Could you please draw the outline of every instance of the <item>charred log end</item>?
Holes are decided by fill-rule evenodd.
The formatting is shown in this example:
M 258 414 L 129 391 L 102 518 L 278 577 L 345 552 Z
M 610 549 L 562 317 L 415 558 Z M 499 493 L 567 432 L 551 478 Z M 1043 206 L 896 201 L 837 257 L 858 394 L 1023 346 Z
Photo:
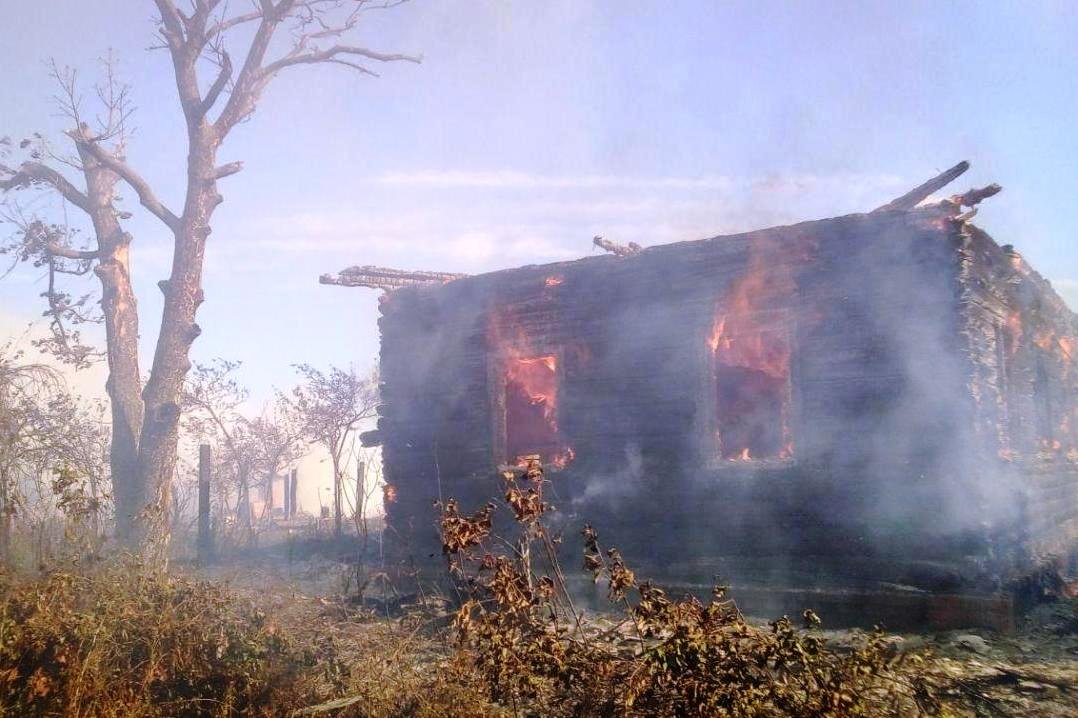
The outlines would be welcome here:
M 963 194 L 953 196 L 950 201 L 956 205 L 969 207 L 973 208 L 982 201 L 999 193 L 1003 188 L 996 182 L 981 188 L 973 188 Z
M 968 161 L 962 161 L 903 195 L 873 210 L 872 213 L 877 213 L 893 211 L 909 211 L 926 199 L 933 193 L 939 190 L 967 171 L 970 165 Z
M 366 448 L 381 446 L 384 439 L 382 431 L 376 429 L 371 431 L 363 432 L 359 435 L 361 445 Z

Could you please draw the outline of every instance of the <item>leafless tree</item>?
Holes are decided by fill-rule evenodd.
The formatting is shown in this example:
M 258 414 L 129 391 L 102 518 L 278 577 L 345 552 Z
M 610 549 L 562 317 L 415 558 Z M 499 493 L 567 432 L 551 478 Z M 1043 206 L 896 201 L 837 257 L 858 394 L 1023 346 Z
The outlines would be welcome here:
M 349 460 L 345 463 L 354 464 L 356 471 L 356 480 L 351 490 L 343 490 L 344 498 L 351 512 L 359 543 L 357 559 L 354 566 L 357 592 L 361 597 L 365 595 L 372 581 L 379 579 L 384 580 L 388 578 L 384 572 L 373 573 L 369 570 L 371 553 L 371 504 L 375 495 L 383 486 L 379 453 L 377 449 L 362 447 L 358 436 L 353 435 L 349 448 Z
M 258 472 L 263 479 L 264 511 L 273 508 L 273 483 L 276 476 L 293 465 L 303 454 L 307 448 L 302 436 L 302 429 L 297 419 L 282 405 L 264 411 L 262 415 L 245 421 Z
M 347 452 L 363 422 L 375 417 L 378 398 L 378 384 L 376 375 L 360 376 L 354 368 L 344 369 L 333 367 L 324 372 L 311 366 L 305 364 L 296 366 L 302 380 L 285 399 L 290 411 L 294 413 L 307 439 L 324 447 L 330 455 L 334 478 L 334 530 L 337 538 L 343 534 L 343 504 L 342 488 L 347 479 L 345 473 Z
M 181 391 L 190 366 L 189 349 L 201 330 L 194 319 L 204 297 L 202 288 L 203 256 L 215 209 L 223 201 L 218 182 L 242 170 L 241 162 L 218 163 L 218 150 L 235 127 L 253 114 L 265 88 L 283 72 L 302 66 L 336 65 L 370 76 L 373 64 L 420 60 L 408 55 L 384 53 L 349 43 L 366 12 L 398 6 L 403 0 L 257 0 L 249 4 L 222 0 L 155 0 L 160 44 L 170 58 L 187 135 L 186 190 L 182 204 L 174 210 L 126 159 L 131 105 L 126 88 L 113 77 L 110 63 L 96 99 L 105 110 L 95 118 L 84 116 L 74 72 L 54 71 L 62 89 L 60 102 L 73 124 L 66 137 L 75 149 L 71 158 L 52 152 L 41 138 L 29 138 L 19 144 L 32 155 L 16 167 L 0 166 L 0 190 L 47 189 L 90 217 L 95 238 L 83 244 L 74 244 L 66 222 L 49 224 L 17 216 L 22 249 L 16 255 L 49 267 L 50 281 L 56 272 L 93 273 L 100 279 L 109 376 L 107 387 L 112 407 L 111 463 L 117 506 L 117 533 L 122 539 L 159 555 L 165 537 L 169 487 L 176 461 Z M 137 305 L 130 278 L 129 247 L 133 238 L 121 226 L 127 214 L 118 207 L 117 186 L 121 182 L 134 192 L 143 208 L 160 221 L 174 238 L 171 276 L 158 283 L 165 300 L 155 350 L 145 386 L 139 373 Z M 50 306 L 58 319 L 71 318 L 82 309 L 77 299 L 65 298 L 50 284 Z M 60 347 L 85 352 L 74 336 L 60 336 Z M 78 176 L 77 182 L 65 176 L 64 166 Z M 63 333 L 62 321 L 53 326 Z M 51 307 L 53 294 L 60 302 Z
M 251 526 L 250 480 L 257 460 L 254 443 L 239 408 L 248 397 L 248 392 L 235 380 L 234 371 L 240 367 L 240 362 L 217 359 L 207 364 L 195 362 L 186 379 L 182 396 L 185 428 L 197 441 L 217 446 L 215 454 L 223 465 L 216 475 L 222 484 L 234 484 L 237 496 L 237 514 L 244 530 L 249 533 Z
M 291 413 L 281 408 L 268 409 L 253 419 L 244 415 L 241 409 L 249 394 L 234 377 L 240 362 L 218 359 L 206 364 L 195 362 L 186 380 L 183 394 L 184 428 L 192 438 L 215 446 L 219 464 L 216 475 L 220 484 L 233 486 L 236 494 L 236 513 L 247 538 L 252 537 L 254 516 L 252 511 L 251 490 L 259 481 L 265 498 L 264 509 L 272 502 L 272 483 L 275 476 L 298 459 L 305 448 L 301 428 Z
M 88 526 L 91 534 L 83 537 L 96 541 L 99 515 L 108 497 L 106 477 L 107 451 L 105 424 L 101 415 L 93 406 L 79 402 L 68 391 L 56 371 L 43 364 L 26 362 L 20 352 L 8 345 L 0 348 L 0 561 L 9 561 L 13 524 L 19 515 L 43 529 L 56 508 Z

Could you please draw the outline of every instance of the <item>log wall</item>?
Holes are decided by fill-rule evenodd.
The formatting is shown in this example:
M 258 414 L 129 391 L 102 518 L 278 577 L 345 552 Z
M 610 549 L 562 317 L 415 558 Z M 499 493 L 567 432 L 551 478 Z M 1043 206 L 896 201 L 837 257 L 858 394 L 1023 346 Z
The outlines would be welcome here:
M 1026 397 L 999 395 L 1000 319 L 1011 305 L 985 288 L 999 282 L 982 268 L 985 252 L 1003 253 L 994 243 L 935 210 L 856 215 L 732 236 L 653 247 L 629 257 L 595 256 L 572 262 L 526 267 L 394 291 L 381 304 L 383 402 L 379 424 L 387 480 L 396 490 L 386 514 L 397 558 L 422 559 L 438 553 L 435 501 L 454 497 L 469 511 L 498 496 L 495 466 L 504 461 L 504 362 L 511 354 L 558 356 L 558 425 L 575 458 L 564 470 L 550 473 L 555 523 L 564 528 L 568 547 L 587 521 L 638 566 L 685 581 L 709 581 L 717 572 L 736 581 L 799 585 L 895 582 L 944 590 L 998 582 L 1008 569 L 1035 541 L 1067 543 L 1055 526 L 1074 522 L 1074 461 L 1028 471 L 1024 462 L 1002 460 L 1001 447 L 1020 444 Z M 707 340 L 717 317 L 749 289 L 754 314 L 785 327 L 791 348 L 789 428 L 794 450 L 790 458 L 740 462 L 718 459 L 714 435 L 714 387 Z M 1071 381 L 1067 400 L 1073 409 L 1073 364 L 1049 377 L 1053 387 Z M 1063 306 L 1051 321 L 1075 319 Z

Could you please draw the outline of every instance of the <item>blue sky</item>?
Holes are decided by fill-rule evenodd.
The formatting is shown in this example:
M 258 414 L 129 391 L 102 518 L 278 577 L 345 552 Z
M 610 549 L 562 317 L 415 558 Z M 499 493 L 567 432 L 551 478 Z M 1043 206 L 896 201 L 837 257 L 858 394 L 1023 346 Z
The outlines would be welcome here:
M 356 263 L 470 272 L 585 256 L 593 234 L 646 245 L 868 210 L 964 158 L 974 165 L 953 189 L 998 181 L 1005 191 L 985 204 L 977 221 L 1002 243 L 1012 243 L 1078 307 L 1078 215 L 1071 209 L 1078 186 L 1078 89 L 1078 3 L 774 3 L 415 0 L 407 6 L 369 16 L 356 41 L 379 50 L 422 53 L 423 65 L 383 65 L 381 79 L 363 78 L 342 68 L 297 68 L 269 88 L 254 119 L 235 130 L 222 151 L 222 161 L 242 159 L 246 170 L 221 182 L 224 197 L 208 247 L 201 337 L 194 346 L 195 357 L 242 359 L 243 379 L 260 399 L 293 381 L 292 363 L 371 365 L 377 353 L 377 295 L 374 291 L 319 286 L 317 275 Z M 92 12 L 72 0 L 6 2 L 0 32 L 0 132 L 17 138 L 37 128 L 59 134 L 44 61 L 51 56 L 93 78 L 96 57 L 113 47 L 139 107 L 129 159 L 174 206 L 182 195 L 184 136 L 167 57 L 147 50 L 153 32 L 150 0 L 94 0 Z M 132 249 L 147 367 L 161 310 L 155 283 L 168 274 L 169 236 L 136 206 Z M 8 334 L 40 312 L 41 276 L 22 268 L 0 283 L 0 329 Z

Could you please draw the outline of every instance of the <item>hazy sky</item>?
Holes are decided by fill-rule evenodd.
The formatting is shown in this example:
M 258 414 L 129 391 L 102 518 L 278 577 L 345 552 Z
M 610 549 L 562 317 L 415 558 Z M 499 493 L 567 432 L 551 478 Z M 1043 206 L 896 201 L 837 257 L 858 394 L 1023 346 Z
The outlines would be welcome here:
M 1078 3 L 775 3 L 414 0 L 411 5 L 371 15 L 356 40 L 375 49 L 423 54 L 423 65 L 382 65 L 380 80 L 332 67 L 295 69 L 269 88 L 255 117 L 232 133 L 221 161 L 244 160 L 245 171 L 221 182 L 225 202 L 218 211 L 207 251 L 205 293 L 195 357 L 243 360 L 243 377 L 259 399 L 291 383 L 293 362 L 371 364 L 377 353 L 376 292 L 320 286 L 317 275 L 356 263 L 470 272 L 584 256 L 594 235 L 649 245 L 871 209 L 963 158 L 974 164 L 953 190 L 999 181 L 1005 192 L 984 204 L 977 221 L 1003 243 L 1013 243 L 1078 306 L 1078 254 L 1073 196 L 1078 189 L 1078 90 Z M 0 131 L 17 139 L 36 128 L 59 132 L 44 61 L 51 57 L 78 68 L 89 83 L 97 70 L 94 59 L 113 47 L 139 107 L 129 159 L 174 207 L 180 203 L 185 142 L 168 59 L 162 52 L 150 52 L 152 4 L 149 0 L 4 0 L 0 33 Z M 169 236 L 135 204 L 133 259 L 147 368 L 161 309 L 155 282 L 168 275 Z M 0 283 L 0 320 L 9 328 L 40 313 L 41 276 L 24 267 Z

